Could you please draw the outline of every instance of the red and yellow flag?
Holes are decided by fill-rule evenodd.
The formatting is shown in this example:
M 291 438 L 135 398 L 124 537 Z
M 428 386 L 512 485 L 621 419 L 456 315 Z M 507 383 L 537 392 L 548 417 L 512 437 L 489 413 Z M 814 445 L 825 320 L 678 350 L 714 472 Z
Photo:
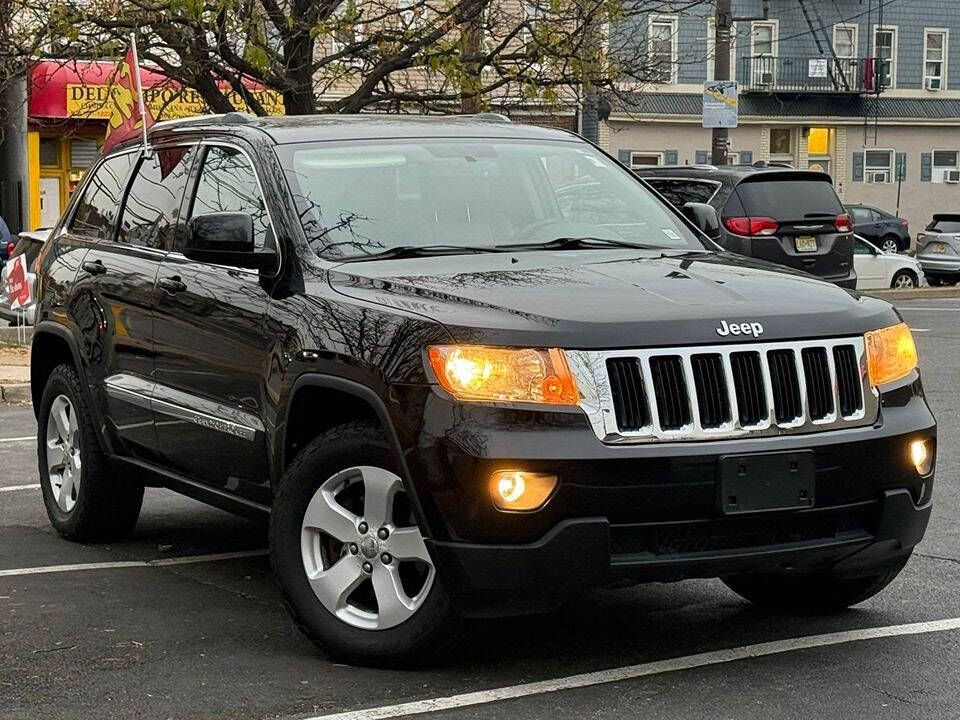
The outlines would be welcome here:
M 106 154 L 117 144 L 144 132 L 144 126 L 148 128 L 155 123 L 149 109 L 145 107 L 141 101 L 142 93 L 138 63 L 134 46 L 132 46 L 117 68 L 110 90 L 110 100 L 111 114 L 102 151 Z

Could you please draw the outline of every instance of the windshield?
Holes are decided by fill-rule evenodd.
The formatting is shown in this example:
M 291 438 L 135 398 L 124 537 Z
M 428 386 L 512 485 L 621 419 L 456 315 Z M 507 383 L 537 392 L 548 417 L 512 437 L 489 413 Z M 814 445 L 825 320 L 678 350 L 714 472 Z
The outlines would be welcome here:
M 581 143 L 451 138 L 412 140 L 396 143 L 371 142 L 295 144 L 277 147 L 308 240 L 322 257 L 337 259 L 375 254 L 399 247 L 451 246 L 476 248 L 548 242 L 561 238 L 591 238 L 635 243 L 666 249 L 705 249 L 698 237 L 624 169 L 588 145 Z

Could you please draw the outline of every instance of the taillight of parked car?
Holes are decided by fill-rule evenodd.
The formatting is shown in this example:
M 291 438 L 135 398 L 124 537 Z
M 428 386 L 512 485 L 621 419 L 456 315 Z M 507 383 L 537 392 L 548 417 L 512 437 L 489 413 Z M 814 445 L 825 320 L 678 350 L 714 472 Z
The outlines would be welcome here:
M 904 230 L 908 229 L 908 221 L 904 219 L 900 219 L 900 224 L 904 229 Z
M 845 213 L 838 215 L 835 221 L 835 226 L 838 231 L 844 233 L 852 231 L 854 226 L 853 220 L 849 214 Z
M 724 219 L 724 223 L 728 230 L 738 235 L 751 236 L 769 236 L 774 234 L 777 230 L 779 226 L 777 221 L 768 217 L 729 217 Z

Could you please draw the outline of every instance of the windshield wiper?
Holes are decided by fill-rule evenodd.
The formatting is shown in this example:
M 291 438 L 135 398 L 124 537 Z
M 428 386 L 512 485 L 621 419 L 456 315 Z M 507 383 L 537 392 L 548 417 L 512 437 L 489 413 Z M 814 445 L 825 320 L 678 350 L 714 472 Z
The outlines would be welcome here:
M 561 237 L 544 243 L 525 243 L 498 245 L 494 247 L 499 251 L 551 250 L 586 249 L 590 249 L 607 246 L 646 250 L 668 250 L 670 247 L 657 246 L 607 238 L 587 237 Z
M 435 244 L 422 246 L 401 245 L 378 252 L 365 255 L 358 255 L 345 257 L 340 260 L 345 263 L 389 259 L 397 259 L 449 255 L 504 252 L 492 246 L 472 246 Z

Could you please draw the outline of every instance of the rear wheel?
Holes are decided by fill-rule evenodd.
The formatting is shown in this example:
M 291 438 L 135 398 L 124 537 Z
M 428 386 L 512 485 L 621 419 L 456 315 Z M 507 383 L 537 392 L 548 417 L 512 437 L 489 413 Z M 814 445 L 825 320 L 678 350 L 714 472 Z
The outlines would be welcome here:
M 891 282 L 891 288 L 896 289 L 908 289 L 918 287 L 919 282 L 917 277 L 912 271 L 906 270 L 899 270 L 894 275 Z
M 726 577 L 721 579 L 730 589 L 753 604 L 770 609 L 807 614 L 824 614 L 837 612 L 865 601 L 880 592 L 896 578 L 906 563 L 904 559 L 885 573 L 861 578 L 845 579 L 837 578 L 830 572 L 810 574 L 763 574 Z
M 280 481 L 272 512 L 270 535 L 273 566 L 290 611 L 303 632 L 327 654 L 358 664 L 391 665 L 423 662 L 460 639 L 454 629 L 457 622 L 428 553 L 401 479 L 394 451 L 379 428 L 363 421 L 340 426 L 318 437 L 301 452 Z
M 42 494 L 50 522 L 60 535 L 70 540 L 81 542 L 111 541 L 121 539 L 133 529 L 139 517 L 144 489 L 142 484 L 117 476 L 99 446 L 95 427 L 77 371 L 69 365 L 60 365 L 51 372 L 44 390 L 40 407 L 38 429 L 38 455 Z
M 883 238 L 880 246 L 883 251 L 890 254 L 897 254 L 899 251 L 899 245 L 898 238 L 893 235 L 888 235 Z

